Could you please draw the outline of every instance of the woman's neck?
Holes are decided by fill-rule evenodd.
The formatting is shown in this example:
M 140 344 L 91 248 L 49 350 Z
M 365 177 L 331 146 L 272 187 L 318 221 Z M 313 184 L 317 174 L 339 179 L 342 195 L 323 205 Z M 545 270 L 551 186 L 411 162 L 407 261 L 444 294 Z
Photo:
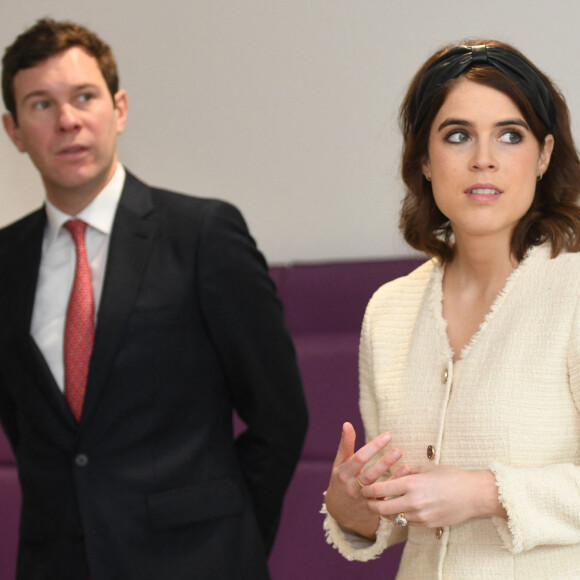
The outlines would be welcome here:
M 513 256 L 509 245 L 504 239 L 479 237 L 468 240 L 460 239 L 456 241 L 454 259 L 445 266 L 446 276 L 452 276 L 458 283 L 478 286 L 483 292 L 487 288 L 493 290 L 499 285 L 501 289 L 507 278 L 518 265 L 517 259 Z
M 511 254 L 509 244 L 494 243 L 494 240 L 477 239 L 469 244 L 461 240 L 456 245 L 454 259 L 445 265 L 442 287 L 443 297 L 442 312 L 447 324 L 447 334 L 455 362 L 459 359 L 463 350 L 478 330 L 499 294 L 505 286 L 506 281 L 518 264 Z

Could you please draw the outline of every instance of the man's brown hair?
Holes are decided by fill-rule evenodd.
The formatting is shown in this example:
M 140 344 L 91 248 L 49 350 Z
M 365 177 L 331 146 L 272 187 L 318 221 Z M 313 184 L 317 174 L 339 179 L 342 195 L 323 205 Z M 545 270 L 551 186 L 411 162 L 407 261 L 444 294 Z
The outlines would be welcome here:
M 14 79 L 17 73 L 23 69 L 31 68 L 73 47 L 80 47 L 96 60 L 102 74 L 113 99 L 119 88 L 119 81 L 116 63 L 110 47 L 94 33 L 84 27 L 69 21 L 57 21 L 46 18 L 40 20 L 34 25 L 18 36 L 12 45 L 5 50 L 2 62 L 3 66 L 2 75 L 2 91 L 4 103 L 7 110 L 12 116 L 15 124 L 18 124 L 14 91 Z

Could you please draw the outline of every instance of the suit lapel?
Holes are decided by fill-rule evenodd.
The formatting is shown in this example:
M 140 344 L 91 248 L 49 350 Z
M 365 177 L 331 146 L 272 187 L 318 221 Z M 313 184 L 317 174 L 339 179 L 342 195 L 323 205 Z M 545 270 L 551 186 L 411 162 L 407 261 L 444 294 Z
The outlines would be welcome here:
M 110 372 L 122 341 L 127 323 L 135 305 L 141 280 L 145 271 L 157 229 L 156 215 L 152 208 L 151 189 L 127 172 L 125 183 L 113 225 L 101 302 L 99 309 L 95 340 L 90 366 L 88 382 L 81 422 L 81 426 L 89 419 L 97 404 Z
M 23 383 L 30 381 L 38 388 L 58 413 L 73 424 L 74 420 L 47 364 L 30 333 L 30 329 L 40 262 L 46 217 L 44 209 L 40 209 L 24 220 L 21 227 L 17 229 L 12 245 L 7 249 L 10 254 L 10 265 L 6 276 L 10 283 L 10 292 L 4 310 L 6 317 L 5 327 L 10 333 L 11 338 L 10 343 L 15 352 L 23 361 L 27 376 L 22 377 Z
M 10 295 L 11 307 L 5 311 L 12 320 L 12 328 L 20 339 L 30 335 L 30 324 L 31 320 L 41 255 L 43 235 L 46 218 L 44 210 L 40 210 L 30 216 L 24 227 L 17 232 L 13 245 L 9 250 L 11 254 L 11 271 L 8 276 L 11 281 Z

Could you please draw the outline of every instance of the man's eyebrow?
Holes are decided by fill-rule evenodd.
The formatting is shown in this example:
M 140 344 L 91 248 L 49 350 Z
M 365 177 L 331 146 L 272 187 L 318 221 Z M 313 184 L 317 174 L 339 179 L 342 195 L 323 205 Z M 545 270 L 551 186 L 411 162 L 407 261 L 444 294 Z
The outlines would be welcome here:
M 32 91 L 28 93 L 23 97 L 21 101 L 23 103 L 32 98 L 45 97 L 49 95 L 50 91 L 47 89 L 38 89 Z M 72 88 L 72 92 L 77 92 L 82 91 L 88 89 L 99 89 L 98 85 L 90 83 L 83 83 Z
M 48 91 L 44 90 L 35 90 L 26 94 L 21 100 L 23 103 L 32 98 L 41 97 L 48 95 Z

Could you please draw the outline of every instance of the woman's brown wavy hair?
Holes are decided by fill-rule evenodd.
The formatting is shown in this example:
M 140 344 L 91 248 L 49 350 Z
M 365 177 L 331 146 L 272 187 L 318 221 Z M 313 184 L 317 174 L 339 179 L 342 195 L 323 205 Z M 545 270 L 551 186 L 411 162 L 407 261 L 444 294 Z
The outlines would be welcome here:
M 490 40 L 470 40 L 460 44 L 471 46 L 485 44 L 505 47 L 524 58 L 538 73 L 552 94 L 555 107 L 555 123 L 551 130 L 544 125 L 515 81 L 492 66 L 486 65 L 474 65 L 463 74 L 467 79 L 497 89 L 511 98 L 518 107 L 539 143 L 543 145 L 546 135 L 553 134 L 555 143 L 549 167 L 536 186 L 536 192 L 531 206 L 515 227 L 511 242 L 511 252 L 520 262 L 530 247 L 550 241 L 553 258 L 563 251 L 580 252 L 580 208 L 577 203 L 580 193 L 580 163 L 571 132 L 569 112 L 563 96 L 550 80 L 516 49 L 502 42 Z M 412 247 L 438 259 L 443 263 L 453 258 L 454 250 L 451 225 L 435 204 L 430 183 L 423 177 L 422 164 L 428 157 L 428 141 L 432 122 L 456 79 L 442 85 L 433 98 L 426 118 L 418 130 L 414 132 L 411 105 L 420 80 L 425 71 L 433 61 L 456 45 L 450 45 L 440 50 L 425 62 L 412 81 L 400 109 L 400 124 L 404 139 L 401 172 L 406 188 L 399 224 L 405 239 Z

